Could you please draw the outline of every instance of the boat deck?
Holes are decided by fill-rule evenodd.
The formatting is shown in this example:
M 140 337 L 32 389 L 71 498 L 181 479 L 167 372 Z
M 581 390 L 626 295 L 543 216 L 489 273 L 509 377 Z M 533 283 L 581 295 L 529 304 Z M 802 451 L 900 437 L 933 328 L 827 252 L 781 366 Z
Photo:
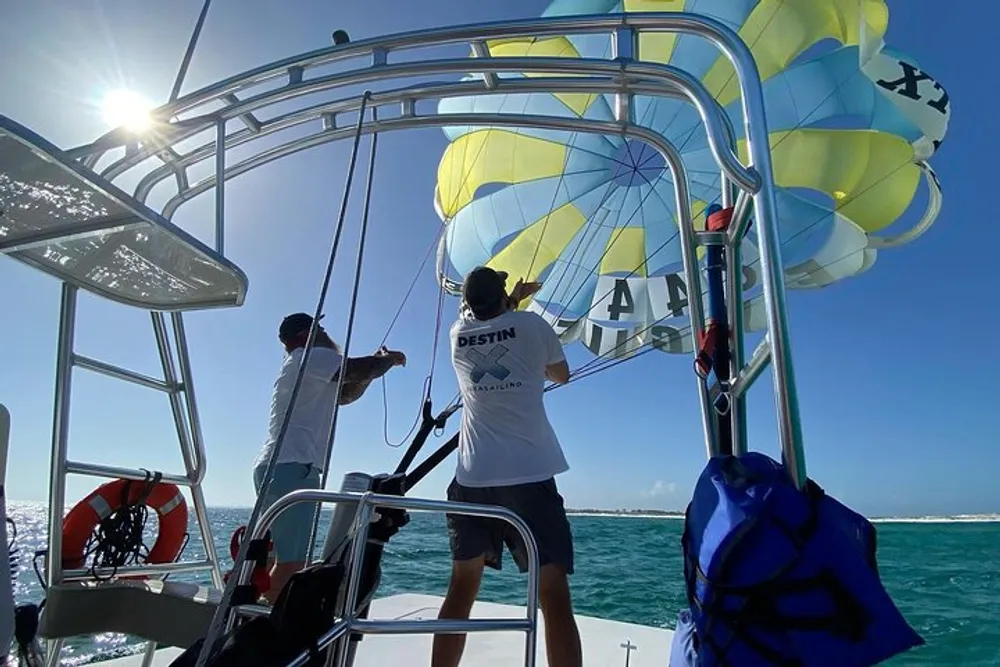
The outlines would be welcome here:
M 584 664 L 590 667 L 618 667 L 626 664 L 626 643 L 632 646 L 629 667 L 661 667 L 668 662 L 672 637 L 670 630 L 576 615 L 583 645 Z M 429 664 L 432 639 L 431 635 L 395 635 L 391 636 L 369 636 L 361 643 L 354 667 L 382 667 L 386 665 Z M 462 667 L 478 667 L 523 664 L 524 633 L 475 633 L 469 635 Z M 435 618 L 442 600 L 440 596 L 403 594 L 377 599 L 372 606 L 371 618 L 405 618 L 414 620 Z M 486 602 L 476 602 L 472 617 L 523 617 L 524 607 Z M 135 667 L 141 664 L 141 654 L 98 663 L 105 667 Z M 152 667 L 167 667 L 180 651 L 176 649 L 163 649 L 156 653 Z M 544 622 L 539 618 L 538 667 L 547 666 L 544 644 Z

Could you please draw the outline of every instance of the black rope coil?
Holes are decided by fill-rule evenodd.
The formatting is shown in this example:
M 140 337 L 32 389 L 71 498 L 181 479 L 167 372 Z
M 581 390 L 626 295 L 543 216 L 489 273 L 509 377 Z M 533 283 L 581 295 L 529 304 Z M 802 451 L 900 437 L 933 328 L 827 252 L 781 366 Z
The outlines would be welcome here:
M 105 581 L 114 577 L 117 573 L 118 568 L 146 563 L 149 553 L 149 549 L 144 540 L 144 533 L 148 516 L 148 510 L 145 503 L 163 475 L 159 472 L 151 474 L 146 470 L 146 479 L 142 482 L 126 481 L 122 488 L 120 507 L 105 518 L 101 520 L 88 541 L 85 551 L 85 558 L 93 557 L 89 569 L 92 576 L 98 580 Z M 133 502 L 130 498 L 133 484 L 142 484 Z M 110 569 L 111 573 L 103 576 L 99 573 L 99 569 Z
M 14 582 L 18 577 L 20 566 L 20 549 L 17 545 L 17 526 L 13 519 L 6 517 L 6 521 L 9 526 L 10 533 L 8 537 L 7 547 L 11 581 Z

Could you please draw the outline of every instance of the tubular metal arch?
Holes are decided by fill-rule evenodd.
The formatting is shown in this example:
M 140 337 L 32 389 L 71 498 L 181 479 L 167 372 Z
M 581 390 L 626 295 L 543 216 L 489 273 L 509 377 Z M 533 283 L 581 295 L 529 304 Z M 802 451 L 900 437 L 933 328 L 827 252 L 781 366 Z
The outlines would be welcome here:
M 760 77 L 750 49 L 731 29 L 714 19 L 687 13 L 618 14 L 543 18 L 422 30 L 329 47 L 268 64 L 194 92 L 160 109 L 156 115 L 165 120 L 221 102 L 223 111 L 205 109 L 201 115 L 167 125 L 178 138 L 215 126 L 218 133 L 216 140 L 216 206 L 219 211 L 224 205 L 223 183 L 227 173 L 236 174 L 225 167 L 226 120 L 231 115 L 240 119 L 251 134 L 260 132 L 262 124 L 252 111 L 265 103 L 286 100 L 316 89 L 306 75 L 309 71 L 353 58 L 370 57 L 371 66 L 339 78 L 340 84 L 359 83 L 380 72 L 420 71 L 422 64 L 388 65 L 389 56 L 409 49 L 467 43 L 474 54 L 489 52 L 484 43 L 492 38 L 540 37 L 587 33 L 612 33 L 617 60 L 587 62 L 600 73 L 614 77 L 621 86 L 617 99 L 628 101 L 627 72 L 646 72 L 666 66 L 640 62 L 638 32 L 676 32 L 700 36 L 710 41 L 734 66 L 740 87 L 749 162 L 733 180 L 753 195 L 760 245 L 760 259 L 769 343 L 774 373 L 774 388 L 782 450 L 795 482 L 801 486 L 806 478 L 798 403 L 790 347 L 771 158 Z M 483 91 L 504 84 L 495 75 L 504 68 L 492 69 L 489 61 L 513 59 L 476 58 L 451 62 L 463 72 L 483 72 Z M 736 171 L 726 152 L 721 152 L 717 122 L 713 128 L 705 95 L 689 92 L 714 139 L 713 152 L 727 172 Z M 93 166 L 106 150 L 124 145 L 121 135 L 114 132 L 72 153 Z M 155 148 L 179 183 L 178 191 L 187 189 L 187 172 L 173 164 L 170 145 L 180 139 L 170 139 Z M 270 91 L 253 93 L 254 89 L 285 77 L 286 82 Z M 547 67 L 566 73 L 568 65 L 555 58 Z M 216 227 L 216 247 L 221 250 L 224 236 L 221 224 Z M 529 59 L 534 63 L 518 63 L 538 68 L 544 59 Z M 334 127 L 335 118 L 331 114 L 324 121 Z M 628 110 L 627 103 L 615 107 Z M 136 145 L 131 152 L 142 154 Z M 300 150 L 315 145 L 307 142 Z
M 734 132 L 726 116 L 699 82 L 682 70 L 653 63 L 635 63 L 573 58 L 485 58 L 481 59 L 453 59 L 395 66 L 385 65 L 316 80 L 290 90 L 280 89 L 234 105 L 216 113 L 185 120 L 158 131 L 162 137 L 153 136 L 149 144 L 132 151 L 102 170 L 101 175 L 112 181 L 164 150 L 165 140 L 175 144 L 216 128 L 222 123 L 297 97 L 340 88 L 408 77 L 463 73 L 470 71 L 546 73 L 555 72 L 576 76 L 566 79 L 504 80 L 489 89 L 476 82 L 457 82 L 430 84 L 372 93 L 371 105 L 378 108 L 393 104 L 401 105 L 401 117 L 417 116 L 415 105 L 419 102 L 458 96 L 544 92 L 571 92 L 612 93 L 629 96 L 639 93 L 685 98 L 697 109 L 706 128 L 709 145 L 723 172 L 746 192 L 753 194 L 760 189 L 760 175 L 739 163 L 733 146 Z M 225 150 L 313 120 L 324 120 L 322 132 L 336 132 L 336 116 L 358 111 L 361 95 L 336 101 L 318 104 L 281 115 L 225 136 Z M 173 158 L 148 173 L 136 188 L 135 197 L 144 202 L 153 187 L 169 177 L 217 154 L 217 141 L 209 141 L 178 158 Z M 619 119 L 617 126 L 626 127 L 632 124 L 630 119 Z M 213 176 L 207 185 L 188 199 L 214 186 Z M 573 123 L 582 119 L 570 117 L 554 117 Z M 301 150 L 316 144 L 307 144 L 294 147 Z M 568 125 L 559 129 L 575 130 L 575 126 Z M 604 75 L 580 79 L 589 74 Z M 617 127 L 609 133 L 618 133 Z
M 727 390 L 736 399 L 730 418 L 746 432 L 742 394 L 771 361 L 782 453 L 794 481 L 802 487 L 806 476 L 787 321 L 771 159 L 760 76 L 749 48 L 731 29 L 716 20 L 687 13 L 658 12 L 552 17 L 440 28 L 402 33 L 314 50 L 246 71 L 181 97 L 154 111 L 153 131 L 141 138 L 117 128 L 87 145 L 64 151 L 48 151 L 98 190 L 116 180 L 135 177 L 134 194 L 114 193 L 126 208 L 136 209 L 135 222 L 180 238 L 182 253 L 201 252 L 245 285 L 245 277 L 224 258 L 225 181 L 283 157 L 354 135 L 356 122 L 362 98 L 345 90 L 379 84 L 368 100 L 379 120 L 360 120 L 362 134 L 452 125 L 530 127 L 622 136 L 641 140 L 658 150 L 672 173 L 686 282 L 692 297 L 704 295 L 696 252 L 697 244 L 728 246 L 729 278 L 738 274 L 740 235 L 752 210 L 756 219 L 768 336 L 744 367 L 739 313 L 742 303 L 739 281 L 733 278 L 725 289 L 734 327 L 733 380 Z M 687 173 L 679 152 L 663 135 L 634 123 L 632 99 L 636 94 L 684 99 L 696 108 L 708 137 L 708 144 L 720 170 L 723 206 L 735 205 L 736 226 L 727 234 L 695 232 Z M 711 42 L 734 66 L 739 84 L 749 161 L 743 165 L 735 151 L 736 132 L 722 109 L 698 80 L 676 67 L 642 61 L 638 36 L 650 32 L 672 32 L 699 36 Z M 615 121 L 597 121 L 565 116 L 420 112 L 419 105 L 451 97 L 541 92 L 585 92 L 615 96 Z M 605 34 L 611 36 L 614 58 L 490 58 L 488 40 L 553 37 L 577 34 Z M 168 221 L 184 203 L 215 188 L 215 253 L 177 232 Z M 72 348 L 62 341 L 52 456 L 62 481 L 66 472 L 65 430 Z M 36 237 L 31 242 L 42 245 L 107 234 L 123 221 L 99 219 L 92 223 L 58 228 L 59 238 Z M 71 342 L 77 288 L 64 279 L 64 309 L 60 337 Z M 703 424 L 709 453 L 713 455 L 713 408 L 708 386 L 699 380 Z M 702 298 L 688 298 L 692 337 L 696 346 L 706 327 Z M 175 186 L 157 215 L 144 204 L 155 188 L 172 178 Z M 428 57 L 426 48 L 467 44 L 473 58 Z M 258 146 L 254 142 L 314 123 L 316 127 L 302 136 Z M 428 82 L 424 77 L 471 73 L 479 76 L 474 80 Z M 214 174 L 192 183 L 190 169 L 212 164 Z M 305 97 L 339 90 L 344 98 L 317 103 Z M 228 165 L 229 152 L 239 147 L 250 148 L 250 156 Z M 499 74 L 513 72 L 544 75 L 536 78 L 500 78 Z M 180 336 L 181 375 L 186 374 L 186 342 Z M 216 635 L 228 609 L 217 612 L 210 635 Z M 197 469 L 203 463 L 196 452 L 184 462 Z M 61 490 L 53 489 L 51 506 L 60 507 Z M 147 297 L 135 305 L 150 308 L 153 301 Z M 188 470 L 196 488 L 202 479 Z M 58 530 L 55 511 L 51 516 L 52 530 Z M 245 563 L 235 564 L 245 579 Z M 9 136 L 24 139 L 17 127 Z M 185 396 L 193 411 L 195 397 Z M 396 80 L 410 83 L 393 89 Z M 733 185 L 741 192 L 734 202 Z M 209 557 L 216 575 L 218 562 Z M 230 595 L 236 576 L 225 590 Z
M 554 17 L 424 30 L 342 44 L 295 56 L 236 75 L 178 99 L 153 113 L 159 120 L 145 144 L 117 130 L 68 153 L 92 168 L 123 147 L 126 153 L 101 171 L 109 182 L 156 158 L 164 163 L 141 176 L 134 196 L 144 202 L 156 185 L 173 176 L 177 192 L 168 198 L 162 214 L 168 220 L 185 201 L 216 187 L 216 251 L 221 255 L 224 239 L 225 180 L 277 159 L 345 136 L 336 120 L 356 107 L 357 101 L 349 99 L 315 105 L 263 120 L 254 113 L 307 95 L 355 85 L 437 74 L 480 72 L 482 81 L 426 84 L 372 94 L 375 107 L 400 104 L 399 117 L 382 112 L 379 122 L 365 123 L 364 132 L 454 124 L 524 126 L 620 134 L 644 139 L 663 153 L 676 178 L 683 239 L 684 262 L 689 288 L 701 293 L 697 264 L 692 258 L 697 240 L 690 226 L 689 197 L 680 159 L 671 159 L 663 138 L 631 123 L 631 97 L 638 93 L 681 95 L 695 106 L 707 132 L 710 148 L 722 171 L 723 203 L 731 203 L 730 182 L 746 193 L 737 204 L 746 212 L 751 195 L 756 218 L 770 354 L 773 364 L 782 451 L 798 485 L 805 480 L 795 381 L 790 356 L 770 153 L 759 72 L 748 46 L 730 29 L 716 20 L 687 13 L 629 13 L 613 15 Z M 679 32 L 706 38 L 732 62 L 739 82 L 750 164 L 744 167 L 733 150 L 733 132 L 724 122 L 725 115 L 701 83 L 675 67 L 641 61 L 639 34 L 645 32 Z M 488 94 L 538 90 L 579 90 L 585 85 L 616 95 L 616 122 L 602 123 L 575 118 L 507 117 L 490 114 L 418 114 L 417 102 L 461 94 Z M 410 61 L 389 63 L 389 59 L 413 49 L 467 43 L 473 56 L 488 54 L 487 39 L 558 36 L 583 33 L 611 34 L 614 60 L 570 58 L 430 58 L 419 53 Z M 233 165 L 226 164 L 228 150 L 312 120 L 322 120 L 321 130 L 306 137 L 268 147 Z M 323 76 L 306 77 L 319 68 L 368 57 L 366 65 Z M 188 169 L 215 156 L 214 174 L 192 185 Z M 214 139 L 182 155 L 179 144 L 214 129 Z M 694 336 L 704 326 L 701 302 L 690 300 Z M 497 77 L 505 71 L 547 75 L 529 83 Z M 238 120 L 246 127 L 229 132 L 226 125 Z M 704 243 L 720 242 L 706 237 Z

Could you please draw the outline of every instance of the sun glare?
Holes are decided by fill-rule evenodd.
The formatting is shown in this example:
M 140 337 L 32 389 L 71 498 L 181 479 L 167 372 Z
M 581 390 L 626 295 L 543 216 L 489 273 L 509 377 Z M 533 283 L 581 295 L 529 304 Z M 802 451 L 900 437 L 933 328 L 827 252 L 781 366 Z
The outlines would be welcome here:
M 151 120 L 150 113 L 153 108 L 153 104 L 137 93 L 123 89 L 110 91 L 104 98 L 101 106 L 105 120 L 113 127 L 119 127 L 123 126 L 134 132 L 140 132 L 149 127 Z

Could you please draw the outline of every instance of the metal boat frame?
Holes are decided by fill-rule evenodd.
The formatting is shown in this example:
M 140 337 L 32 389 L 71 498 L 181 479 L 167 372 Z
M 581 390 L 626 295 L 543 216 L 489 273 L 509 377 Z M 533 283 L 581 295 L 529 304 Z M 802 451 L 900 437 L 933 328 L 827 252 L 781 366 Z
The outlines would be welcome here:
M 0 237 L 0 250 L 63 280 L 54 404 L 49 528 L 51 554 L 59 554 L 66 474 L 143 479 L 145 472 L 69 461 L 67 443 L 72 368 L 79 367 L 168 393 L 186 470 L 162 479 L 190 487 L 208 559 L 201 562 L 135 568 L 135 573 L 158 574 L 208 568 L 216 588 L 222 585 L 201 489 L 205 459 L 182 316 L 184 310 L 242 304 L 247 278 L 225 256 L 225 181 L 278 159 L 353 135 L 364 95 L 378 114 L 360 121 L 362 133 L 454 125 L 528 127 L 619 135 L 642 140 L 660 152 L 673 176 L 694 344 L 705 332 L 702 284 L 696 246 L 724 245 L 727 249 L 726 300 L 732 333 L 731 411 L 716 416 L 707 385 L 699 380 L 703 429 L 709 455 L 717 454 L 716 420 L 731 419 L 734 454 L 747 451 L 745 391 L 770 363 L 772 367 L 782 455 L 797 485 L 804 484 L 806 473 L 789 337 L 770 151 L 759 72 L 749 49 L 733 30 L 713 19 L 686 13 L 637 13 L 544 18 L 430 29 L 336 45 L 264 65 L 190 93 L 156 110 L 152 130 L 137 136 L 120 127 L 87 145 L 60 151 L 18 124 L 0 116 L 0 139 L 15 140 L 49 163 L 56 163 L 77 185 L 104 193 L 127 210 L 128 224 L 147 225 L 211 267 L 226 283 L 212 299 L 189 300 L 167 287 L 155 299 L 94 289 L 87 276 L 53 268 L 18 253 L 65 243 L 130 233 L 121 216 L 90 218 L 53 230 L 23 229 L 13 238 Z M 636 94 L 674 97 L 689 101 L 699 113 L 722 176 L 722 205 L 735 207 L 734 222 L 728 232 L 699 232 L 694 229 L 686 168 L 676 148 L 660 134 L 634 123 L 632 99 Z M 165 378 L 151 378 L 76 354 L 72 348 L 79 288 L 150 311 Z M 725 114 L 698 79 L 674 67 L 642 61 L 638 37 L 645 32 L 676 32 L 705 38 L 733 63 L 739 82 L 750 164 L 742 164 L 735 151 L 734 133 Z M 557 116 L 423 111 L 424 103 L 455 96 L 542 92 L 613 93 L 615 123 Z M 767 329 L 766 337 L 747 363 L 743 337 L 739 248 L 752 211 L 757 223 Z M 489 56 L 489 39 L 556 37 L 575 34 L 610 34 L 614 49 L 610 59 Z M 207 247 L 169 222 L 182 204 L 215 188 L 214 250 Z M 361 518 L 378 504 L 412 508 L 432 501 L 353 495 Z M 420 82 L 370 91 L 370 87 L 396 80 L 471 73 L 478 75 L 476 80 Z M 48 586 L 85 574 L 61 569 L 59 558 L 48 558 L 46 577 Z M 430 57 L 427 47 L 467 45 L 471 58 Z M 312 104 L 305 96 L 355 87 L 368 91 Z M 169 188 L 168 198 L 157 213 L 146 204 L 155 188 Z M 323 491 L 307 494 L 312 501 L 343 502 L 349 495 Z M 306 496 L 291 494 L 271 509 L 266 518 Z M 213 174 L 193 182 L 192 170 L 200 165 L 211 165 Z M 116 184 L 126 178 L 139 179 L 129 195 Z M 536 73 L 537 78 L 501 78 L 504 72 Z M 250 156 L 230 162 L 230 151 L 249 148 Z M 337 631 L 364 631 L 356 618 Z M 60 641 L 50 646 L 50 664 L 57 664 Z M 534 618 L 529 608 L 527 633 L 534 642 Z M 173 349 L 165 326 L 168 313 L 174 330 Z M 280 138 L 281 131 L 305 129 L 292 139 Z M 481 629 L 472 621 L 452 631 Z M 482 507 L 464 509 L 478 513 L 496 511 Z M 348 584 L 356 591 L 356 571 Z

